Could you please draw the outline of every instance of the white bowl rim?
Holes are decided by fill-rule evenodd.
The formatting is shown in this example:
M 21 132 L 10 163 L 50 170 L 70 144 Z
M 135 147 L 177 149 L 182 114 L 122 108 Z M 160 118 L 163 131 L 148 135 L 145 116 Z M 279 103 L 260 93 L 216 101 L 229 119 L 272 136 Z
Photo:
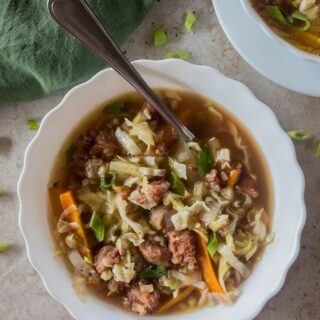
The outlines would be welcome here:
M 260 27 L 269 37 L 270 39 L 275 40 L 275 41 L 283 46 L 293 54 L 302 59 L 312 62 L 320 63 L 320 56 L 313 54 L 307 52 L 294 46 L 294 45 L 285 40 L 274 32 L 268 25 L 260 16 L 252 6 L 250 0 L 240 0 L 245 11 Z
M 296 187 L 298 195 L 297 204 L 298 202 L 299 219 L 294 230 L 294 237 L 288 261 L 282 263 L 282 273 L 274 284 L 271 290 L 265 295 L 243 316 L 239 314 L 238 320 L 247 320 L 252 319 L 258 315 L 268 300 L 280 291 L 285 281 L 289 269 L 297 258 L 299 252 L 301 235 L 306 219 L 306 209 L 304 199 L 304 194 L 305 182 L 303 173 L 297 161 L 293 144 L 281 127 L 273 111 L 257 99 L 248 87 L 237 81 L 228 78 L 212 67 L 196 65 L 176 59 L 169 59 L 157 61 L 143 59 L 132 62 L 137 68 L 145 66 L 154 67 L 158 67 L 157 71 L 162 70 L 162 66 L 169 65 L 171 71 L 176 66 L 188 69 L 193 72 L 200 71 L 207 72 L 212 74 L 240 90 L 249 98 L 256 101 L 259 105 L 264 113 L 273 121 L 274 129 L 286 145 L 287 151 L 292 161 L 291 165 L 297 176 Z M 60 109 L 66 108 L 68 99 L 81 91 L 83 87 L 91 85 L 97 81 L 102 75 L 116 73 L 110 68 L 101 71 L 85 83 L 79 85 L 70 90 L 65 96 L 62 101 L 45 116 L 42 121 L 39 130 L 28 146 L 25 153 L 23 169 L 19 179 L 17 188 L 20 207 L 19 216 L 19 223 L 20 229 L 26 244 L 27 254 L 29 260 L 34 269 L 38 272 L 47 291 L 53 298 L 62 304 L 75 319 L 86 319 L 76 310 L 70 304 L 63 300 L 62 293 L 50 284 L 47 277 L 44 266 L 40 264 L 37 258 L 37 250 L 31 247 L 29 242 L 30 232 L 27 216 L 27 212 L 23 210 L 26 200 L 24 196 L 25 190 L 23 185 L 26 179 L 27 172 L 30 166 L 29 160 L 33 146 L 37 144 L 41 137 L 44 133 L 52 115 L 60 112 Z M 160 317 L 154 317 L 154 319 L 160 319 Z M 186 318 L 186 314 L 181 315 Z

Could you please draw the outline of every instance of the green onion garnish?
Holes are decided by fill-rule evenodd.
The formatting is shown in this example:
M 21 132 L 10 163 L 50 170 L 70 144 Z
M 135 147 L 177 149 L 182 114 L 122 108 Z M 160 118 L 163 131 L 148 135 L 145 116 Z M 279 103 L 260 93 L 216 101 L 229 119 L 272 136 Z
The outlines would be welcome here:
M 209 240 L 207 247 L 207 249 L 211 257 L 213 258 L 217 250 L 218 246 L 218 241 L 216 233 L 215 234 L 215 231 Z
M 74 146 L 71 144 L 66 151 L 65 154 L 67 162 L 68 163 L 72 161 L 73 160 L 74 150 Z
M 180 59 L 186 61 L 189 59 L 189 53 L 185 51 L 175 51 L 173 52 L 168 52 L 165 56 L 165 58 L 170 59 L 168 58 Z
M 28 119 L 27 121 L 28 129 L 31 131 L 37 131 L 39 128 L 39 124 L 37 120 L 35 119 Z
M 181 196 L 184 196 L 185 192 L 185 187 L 182 181 L 175 172 L 171 171 L 171 189 L 177 194 Z
M 266 8 L 266 10 L 270 17 L 277 22 L 284 24 L 288 24 L 288 23 L 287 19 L 285 15 L 279 6 L 275 5 L 267 5 Z
M 0 252 L 4 252 L 5 251 L 10 247 L 9 243 L 0 243 Z
M 304 31 L 309 29 L 311 24 L 310 22 L 305 15 L 298 10 L 295 10 L 290 16 L 290 17 L 292 20 L 292 25 L 293 25 L 299 29 Z
M 109 174 L 105 174 L 100 177 L 100 187 L 101 191 L 105 192 L 107 190 L 111 190 L 113 185 L 115 182 L 116 178 L 116 174 L 114 173 L 107 173 Z
M 193 11 L 191 10 L 190 9 L 187 13 L 185 21 L 185 27 L 188 31 L 192 31 L 191 30 L 195 22 L 196 18 L 196 17 Z
M 287 132 L 291 139 L 298 141 L 303 141 L 310 140 L 312 137 L 311 133 L 309 131 L 303 130 L 291 130 Z
M 155 47 L 159 47 L 163 46 L 168 43 L 168 41 L 166 33 L 162 28 L 158 28 L 158 29 L 154 31 L 154 45 Z
M 320 157 L 320 142 L 318 142 L 316 146 L 316 155 L 319 159 Z
M 89 224 L 89 228 L 94 232 L 96 239 L 100 242 L 104 240 L 105 232 L 105 225 L 103 220 L 99 214 L 95 211 L 94 211 L 91 217 Z
M 198 156 L 197 160 L 197 164 L 203 174 L 207 174 L 211 169 L 213 165 L 213 161 L 211 156 L 210 151 L 207 145 L 204 145 L 201 151 Z
M 103 111 L 104 114 L 115 115 L 120 114 L 122 113 L 124 109 L 127 104 L 125 101 L 116 101 L 104 107 L 102 111 Z
M 140 279 L 151 279 L 160 278 L 167 275 L 167 271 L 166 269 L 162 267 L 152 266 L 148 266 L 142 271 L 141 271 L 139 275 Z

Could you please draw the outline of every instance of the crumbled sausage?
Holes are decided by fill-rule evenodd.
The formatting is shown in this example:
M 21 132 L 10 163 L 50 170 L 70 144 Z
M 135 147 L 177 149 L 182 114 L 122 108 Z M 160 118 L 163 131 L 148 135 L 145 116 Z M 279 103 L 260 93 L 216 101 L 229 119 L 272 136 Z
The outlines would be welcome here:
M 152 239 L 148 239 L 141 244 L 139 245 L 139 249 L 145 260 L 150 263 L 155 265 L 162 266 L 169 266 L 170 262 L 170 253 L 167 247 Z
M 107 268 L 111 268 L 116 264 L 120 262 L 120 255 L 119 250 L 115 247 L 111 245 L 105 245 L 105 246 L 101 248 L 98 252 L 95 257 L 95 264 L 96 270 L 100 273 L 104 272 Z
M 90 159 L 100 159 L 104 161 L 110 161 L 116 154 L 119 150 L 119 146 L 115 137 L 114 132 L 111 128 L 107 127 L 102 129 L 93 129 L 81 135 L 74 144 L 73 163 L 73 170 L 76 175 L 81 176 L 85 176 L 85 168 L 86 162 Z
M 181 231 L 172 231 L 168 233 L 169 241 L 169 249 L 172 255 L 171 258 L 171 262 L 174 264 L 193 264 L 196 262 L 195 253 L 196 248 L 195 241 L 195 236 L 191 231 L 187 230 Z
M 146 186 L 144 188 L 140 187 L 139 187 L 130 195 L 129 200 L 134 203 L 145 208 L 150 208 L 150 209 L 160 203 L 164 195 L 168 190 L 170 186 L 169 182 L 163 179 L 159 179 L 161 180 L 156 180 L 150 183 Z
M 108 281 L 107 287 L 108 291 L 108 296 L 112 296 L 120 294 L 124 289 L 124 283 L 116 281 L 117 280 L 111 279 L 112 280 Z
M 241 186 L 242 190 L 246 193 L 251 197 L 254 199 L 258 197 L 259 197 L 259 193 L 256 188 L 256 182 L 252 179 L 245 179 L 241 181 Z
M 209 188 L 215 191 L 220 191 L 221 189 L 220 182 L 221 184 L 220 179 L 218 173 L 219 172 L 215 169 L 212 169 L 206 176 L 206 180 L 208 187 Z
M 145 281 L 135 281 L 127 290 L 127 296 L 124 298 L 123 303 L 126 308 L 137 314 L 141 316 L 151 313 L 159 306 L 160 300 L 160 296 L 159 292 L 155 289 L 151 292 L 142 292 L 139 284 L 149 284 Z
M 168 155 L 169 151 L 165 143 L 163 142 L 160 143 L 155 146 L 155 155 L 158 156 L 164 156 Z
M 166 232 L 170 231 L 174 229 L 173 224 L 171 220 L 172 215 L 176 214 L 176 210 L 172 209 L 171 207 L 165 206 L 159 206 L 152 209 L 151 212 L 149 220 L 150 223 L 153 228 L 158 231 L 164 230 Z

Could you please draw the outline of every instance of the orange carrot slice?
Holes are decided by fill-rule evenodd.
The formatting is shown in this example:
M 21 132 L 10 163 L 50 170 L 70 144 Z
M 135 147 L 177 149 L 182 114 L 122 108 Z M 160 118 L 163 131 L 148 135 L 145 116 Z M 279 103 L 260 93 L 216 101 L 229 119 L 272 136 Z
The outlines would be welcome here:
M 155 313 L 157 314 L 161 314 L 167 311 L 186 298 L 194 289 L 194 287 L 188 287 L 181 289 L 181 290 L 177 297 L 174 298 L 169 300 L 157 309 Z
M 200 235 L 197 235 L 197 242 L 198 262 L 203 275 L 203 277 L 210 291 L 213 292 L 223 293 L 224 292 L 216 276 L 212 263 L 212 261 L 209 254 L 207 249 L 207 245 L 204 240 Z
M 75 221 L 78 225 L 78 226 L 75 230 L 74 228 L 74 233 L 80 237 L 81 238 L 83 242 L 83 246 L 87 249 L 85 254 L 84 255 L 91 261 L 92 259 L 86 235 L 81 218 L 80 218 L 73 195 L 71 191 L 67 191 L 60 194 L 60 202 L 63 210 L 66 210 L 71 207 L 74 206 L 74 207 L 71 211 L 65 218 L 66 221 L 70 223 Z
M 237 170 L 232 170 L 230 173 L 230 174 L 227 185 L 229 187 L 233 187 L 236 183 L 238 179 L 239 173 Z

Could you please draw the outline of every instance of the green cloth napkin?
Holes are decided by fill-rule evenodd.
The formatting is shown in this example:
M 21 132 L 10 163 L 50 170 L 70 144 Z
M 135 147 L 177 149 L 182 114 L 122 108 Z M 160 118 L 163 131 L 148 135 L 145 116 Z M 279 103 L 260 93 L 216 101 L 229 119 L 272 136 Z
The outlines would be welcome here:
M 47 8 L 47 0 L 1 0 L 0 11 L 0 102 L 21 101 L 39 98 L 57 90 L 74 85 L 87 79 L 106 66 L 99 59 L 75 39 L 56 24 L 49 15 Z M 117 43 L 121 45 L 139 25 L 156 0 L 92 0 L 88 2 Z

